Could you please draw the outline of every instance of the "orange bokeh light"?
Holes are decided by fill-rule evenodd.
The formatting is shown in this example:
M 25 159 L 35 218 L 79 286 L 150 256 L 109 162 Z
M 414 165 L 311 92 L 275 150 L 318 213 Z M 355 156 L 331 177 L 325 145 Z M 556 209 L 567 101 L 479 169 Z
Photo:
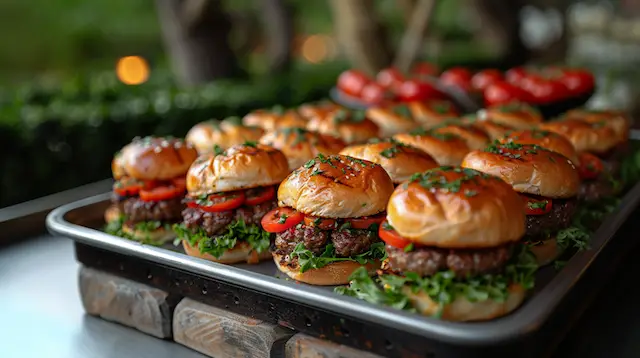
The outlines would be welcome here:
M 138 85 L 148 81 L 150 70 L 148 62 L 143 58 L 139 56 L 127 56 L 119 59 L 116 65 L 116 73 L 119 80 L 125 84 L 130 85 Z
M 319 63 L 324 61 L 329 58 L 334 56 L 335 46 L 332 39 L 329 36 L 320 34 L 308 36 L 302 43 L 301 48 L 301 56 L 307 61 L 311 63 Z

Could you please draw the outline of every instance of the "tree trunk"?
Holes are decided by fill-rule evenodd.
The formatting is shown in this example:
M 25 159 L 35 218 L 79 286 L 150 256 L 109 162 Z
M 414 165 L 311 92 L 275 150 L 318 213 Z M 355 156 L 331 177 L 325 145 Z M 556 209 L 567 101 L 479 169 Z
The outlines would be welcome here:
M 381 69 L 390 65 L 392 60 L 392 53 L 389 47 L 384 28 L 380 23 L 376 14 L 373 0 L 331 0 L 335 29 L 338 39 L 352 66 L 373 75 Z
M 292 10 L 284 0 L 262 0 L 260 1 L 264 22 L 264 28 L 267 36 L 267 53 L 269 60 L 269 67 L 270 73 L 281 73 L 288 69 L 291 63 L 291 52 L 294 33 Z
M 401 43 L 395 59 L 394 64 L 401 72 L 408 73 L 419 52 L 422 48 L 427 30 L 432 19 L 437 4 L 437 0 L 421 0 L 414 6 L 412 15 L 408 25 L 402 37 Z
M 228 37 L 232 26 L 222 7 L 220 0 L 156 0 L 156 6 L 161 24 L 164 41 L 177 79 L 181 85 L 195 85 L 205 83 L 220 78 L 239 76 L 242 72 L 239 68 L 237 59 L 229 44 Z

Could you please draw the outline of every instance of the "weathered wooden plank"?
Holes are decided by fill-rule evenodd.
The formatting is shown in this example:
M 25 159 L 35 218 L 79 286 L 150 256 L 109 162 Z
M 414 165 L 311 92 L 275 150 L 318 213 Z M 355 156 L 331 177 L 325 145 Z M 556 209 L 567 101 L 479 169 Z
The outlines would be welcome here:
M 381 356 L 335 343 L 325 340 L 309 336 L 299 333 L 294 336 L 286 343 L 285 350 L 285 357 L 288 358 L 382 358 Z

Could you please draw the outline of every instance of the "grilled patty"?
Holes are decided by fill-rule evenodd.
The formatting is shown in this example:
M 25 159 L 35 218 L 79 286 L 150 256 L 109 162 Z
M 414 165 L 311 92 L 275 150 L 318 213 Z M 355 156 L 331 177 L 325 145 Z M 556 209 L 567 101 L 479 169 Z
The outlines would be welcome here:
M 602 198 L 610 196 L 616 194 L 614 188 L 612 181 L 605 178 L 597 178 L 593 180 L 586 180 L 582 182 L 578 196 L 581 199 L 587 201 L 596 201 Z
M 125 200 L 120 202 L 123 211 L 128 221 L 135 223 L 145 221 L 179 221 L 181 218 L 181 213 L 185 206 L 180 197 L 161 201 L 144 201 L 137 197 L 130 197 Z
M 430 276 L 440 271 L 452 270 L 457 276 L 463 278 L 469 276 L 498 272 L 510 258 L 512 254 L 513 245 L 509 244 L 490 249 L 462 250 L 444 249 L 429 247 L 420 247 L 408 252 L 386 244 L 386 249 L 388 256 L 388 263 L 391 270 L 398 273 L 413 272 L 422 276 Z
M 552 208 L 549 213 L 542 215 L 526 215 L 526 236 L 529 238 L 538 238 L 545 235 L 550 232 L 555 232 L 568 227 L 571 225 L 571 221 L 577 209 L 577 200 L 573 199 L 563 200 L 552 200 Z
M 349 257 L 368 251 L 371 245 L 379 240 L 376 234 L 369 230 L 346 229 L 340 230 L 321 230 L 308 226 L 302 225 L 298 225 L 284 231 L 276 235 L 275 246 L 276 253 L 283 256 L 289 255 L 299 243 L 303 243 L 305 248 L 318 255 L 324 251 L 327 244 L 332 243 L 337 257 Z
M 207 212 L 197 208 L 192 208 L 188 207 L 182 211 L 183 222 L 186 227 L 190 229 L 201 228 L 210 236 L 222 234 L 226 229 L 229 224 L 236 220 L 242 220 L 248 225 L 254 224 L 259 225 L 263 216 L 278 205 L 274 200 L 267 202 L 251 206 L 242 206 L 236 209 L 222 212 Z

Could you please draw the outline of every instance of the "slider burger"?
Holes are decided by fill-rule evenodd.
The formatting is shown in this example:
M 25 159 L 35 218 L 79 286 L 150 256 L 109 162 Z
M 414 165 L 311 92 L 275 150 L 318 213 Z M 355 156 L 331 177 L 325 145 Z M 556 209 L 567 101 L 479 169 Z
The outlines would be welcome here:
M 514 129 L 530 129 L 535 127 L 544 121 L 541 113 L 536 108 L 524 103 L 517 102 L 513 102 L 508 104 L 494 105 L 476 112 L 478 119 L 482 121 L 491 121 L 491 122 L 504 125 Z
M 316 131 L 322 134 L 333 136 L 342 139 L 346 144 L 363 143 L 372 138 L 378 137 L 379 133 L 379 128 L 374 122 L 367 118 L 365 111 L 351 111 L 347 109 L 337 109 L 323 117 L 317 116 L 309 120 L 306 128 L 311 131 Z
M 213 153 L 200 156 L 192 165 L 187 175 L 187 184 L 188 194 L 185 199 L 188 206 L 182 213 L 183 219 L 182 224 L 173 226 L 187 254 L 216 262 L 230 264 L 242 262 L 256 263 L 261 259 L 269 258 L 270 235 L 261 228 L 260 221 L 263 215 L 276 207 L 276 187 L 289 173 L 287 160 L 282 152 L 267 146 L 247 143 L 234 146 L 218 154 Z
M 404 286 L 398 288 L 420 313 L 431 316 L 438 315 L 444 320 L 459 321 L 489 320 L 509 313 L 517 308 L 525 298 L 526 290 L 533 286 L 532 276 L 536 266 L 532 259 L 528 259 L 522 246 L 518 243 L 525 231 L 525 216 L 519 196 L 510 186 L 498 178 L 475 170 L 456 167 L 443 167 L 416 174 L 408 181 L 396 188 L 388 202 L 386 221 L 380 226 L 379 235 L 386 244 L 388 259 L 384 266 L 386 272 L 403 276 L 403 280 L 388 280 Z
M 573 117 L 545 123 L 539 127 L 545 130 L 557 133 L 567 138 L 573 145 L 579 155 L 577 167 L 582 181 L 579 198 L 589 201 L 595 201 L 618 193 L 622 188 L 617 179 L 621 165 L 621 160 L 628 140 L 615 130 L 612 125 L 608 125 L 604 122 L 591 122 Z
M 341 106 L 330 101 L 326 100 L 315 103 L 304 104 L 298 107 L 298 111 L 305 119 L 310 120 L 317 119 L 321 119 L 334 112 L 342 108 Z
M 238 117 L 230 117 L 221 121 L 213 120 L 202 122 L 191 128 L 187 134 L 185 140 L 196 148 L 200 154 L 214 152 L 216 149 L 223 150 L 235 145 L 244 143 L 248 141 L 258 141 L 264 133 L 263 128 L 252 126 L 242 126 L 242 120 Z
M 437 134 L 444 135 L 454 135 L 462 139 L 470 150 L 479 150 L 485 148 L 489 143 L 489 136 L 483 131 L 471 125 L 461 123 L 454 119 L 453 121 L 447 121 L 436 127 L 432 128 L 432 131 Z
M 461 124 L 470 125 L 482 131 L 487 134 L 491 141 L 499 140 L 505 136 L 510 132 L 515 129 L 507 125 L 491 121 L 485 116 L 481 117 L 476 114 L 468 114 L 459 119 Z
M 440 125 L 451 118 L 458 117 L 459 114 L 452 102 L 445 100 L 430 100 L 425 103 L 423 102 L 410 102 L 409 104 L 416 119 L 424 128 L 431 128 Z
M 498 141 L 502 143 L 513 143 L 527 145 L 536 145 L 549 150 L 563 155 L 570 160 L 575 166 L 579 162 L 577 153 L 571 142 L 564 137 L 556 133 L 537 129 L 530 130 L 525 130 L 513 131 Z
M 297 110 L 293 109 L 286 110 L 281 106 L 275 106 L 269 110 L 257 110 L 250 113 L 245 116 L 242 121 L 245 126 L 254 126 L 259 127 L 267 131 L 284 128 L 306 128 L 307 121 Z
M 112 166 L 113 177 L 116 181 L 113 186 L 112 205 L 105 211 L 106 231 L 112 234 L 129 238 L 149 244 L 160 245 L 176 237 L 169 226 L 182 218 L 180 214 L 184 207 L 182 200 L 186 190 L 185 175 L 191 164 L 197 157 L 197 150 L 181 139 L 153 137 L 136 138 L 113 157 Z
M 327 156 L 319 155 L 291 173 L 281 184 L 278 190 L 278 208 L 268 213 L 262 220 L 262 226 L 266 231 L 277 234 L 273 254 L 274 260 L 279 269 L 293 279 L 315 285 L 333 285 L 346 284 L 354 270 L 364 266 L 372 276 L 380 265 L 380 259 L 385 258 L 384 246 L 378 239 L 378 225 L 382 222 L 387 201 L 393 190 L 393 184 L 389 176 L 381 166 L 372 162 L 341 155 Z
M 366 110 L 366 117 L 373 121 L 380 129 L 380 136 L 384 138 L 390 137 L 399 133 L 404 133 L 420 127 L 420 123 L 416 119 L 416 114 L 415 110 L 419 105 L 415 103 L 400 103 L 402 104 L 397 104 L 373 107 Z
M 392 139 L 373 141 L 368 144 L 350 146 L 342 150 L 339 154 L 369 161 L 380 165 L 386 170 L 395 185 L 410 179 L 413 174 L 417 172 L 421 172 L 440 166 L 432 157 L 420 150 L 409 146 Z
M 439 165 L 444 166 L 459 165 L 462 161 L 466 154 L 470 152 L 469 148 L 466 141 L 458 135 L 450 133 L 441 133 L 420 128 L 407 133 L 397 134 L 392 138 L 401 143 L 417 148 L 428 154 L 437 161 Z
M 580 183 L 579 175 L 573 163 L 566 157 L 561 154 L 548 150 L 536 145 L 508 142 L 493 144 L 483 151 L 474 151 L 468 154 L 463 161 L 462 166 L 496 176 L 512 186 L 515 191 L 521 194 L 522 200 L 526 214 L 526 230 L 525 241 L 529 243 L 531 251 L 535 254 L 539 265 L 545 265 L 554 260 L 568 245 L 566 238 L 560 244 L 556 239 L 558 232 L 570 227 L 577 207 L 576 195 L 578 194 Z
M 624 112 L 615 110 L 601 110 L 575 109 L 565 113 L 565 118 L 573 118 L 583 120 L 589 123 L 600 125 L 604 125 L 612 128 L 621 142 L 626 144 L 629 134 L 631 122 L 627 115 Z M 622 147 L 627 148 L 624 145 Z M 619 149 L 624 149 L 622 148 L 616 148 Z
M 301 128 L 282 128 L 267 133 L 260 139 L 260 143 L 278 149 L 284 153 L 288 160 L 291 171 L 303 165 L 311 159 L 320 154 L 327 155 L 336 154 L 345 147 L 345 143 L 341 139 L 319 133 Z

